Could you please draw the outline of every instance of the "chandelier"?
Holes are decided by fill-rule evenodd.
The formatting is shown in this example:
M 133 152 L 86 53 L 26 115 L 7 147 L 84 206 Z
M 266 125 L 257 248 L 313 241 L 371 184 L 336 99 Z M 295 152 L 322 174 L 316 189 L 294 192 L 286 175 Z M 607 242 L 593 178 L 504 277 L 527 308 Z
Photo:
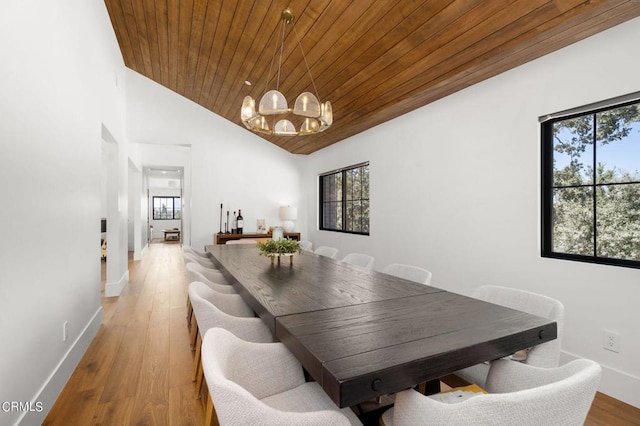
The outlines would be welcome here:
M 281 14 L 282 24 L 282 36 L 275 89 L 266 91 L 271 77 L 271 69 L 277 53 L 275 52 L 271 63 L 264 94 L 260 100 L 257 112 L 255 100 L 250 96 L 245 96 L 241 109 L 241 119 L 244 125 L 252 131 L 271 135 L 284 136 L 294 136 L 312 134 L 324 131 L 331 126 L 333 119 L 331 103 L 328 101 L 320 103 L 317 96 L 317 90 L 294 25 L 293 30 L 302 54 L 306 68 L 316 95 L 310 92 L 303 92 L 296 98 L 293 108 L 289 108 L 286 98 L 279 90 L 280 77 L 287 24 L 293 23 L 294 16 L 290 9 L 284 9 Z M 303 120 L 298 130 L 290 119 L 297 121 Z

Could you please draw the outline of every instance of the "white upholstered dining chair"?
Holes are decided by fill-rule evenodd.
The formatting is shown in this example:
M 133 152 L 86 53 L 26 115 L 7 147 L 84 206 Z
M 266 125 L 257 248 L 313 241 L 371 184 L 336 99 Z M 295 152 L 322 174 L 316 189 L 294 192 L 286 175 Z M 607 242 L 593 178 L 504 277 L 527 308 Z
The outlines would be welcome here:
M 206 284 L 199 282 L 192 282 L 189 286 L 188 290 L 196 321 L 195 326 L 195 351 L 193 372 L 195 381 L 195 395 L 200 396 L 202 381 L 201 348 L 202 337 L 209 328 L 220 327 L 231 332 L 238 337 L 248 341 L 257 342 L 273 342 L 273 337 L 271 332 L 261 319 L 256 317 L 253 311 L 242 299 L 238 294 L 232 295 L 220 293 L 210 289 Z
M 562 339 L 564 320 L 564 306 L 560 301 L 546 296 L 518 289 L 491 285 L 480 286 L 473 294 L 473 297 L 481 300 L 521 311 L 534 315 L 552 320 L 557 323 L 557 338 L 533 347 L 526 354 L 526 359 L 522 360 L 523 363 L 539 367 L 558 367 L 560 359 L 560 348 Z M 475 383 L 484 388 L 489 368 L 489 362 L 475 365 L 456 372 L 455 374 L 470 383 Z
M 541 368 L 507 360 L 500 360 L 492 362 L 486 386 L 489 394 L 474 396 L 459 402 L 441 402 L 442 394 L 428 397 L 412 389 L 401 392 L 396 395 L 395 406 L 383 414 L 381 423 L 387 426 L 452 425 L 461 424 L 495 426 L 534 426 L 551 425 L 574 426 L 583 425 L 595 395 L 601 377 L 601 367 L 592 360 L 578 359 L 560 367 L 550 368 Z
M 183 246 L 183 252 L 185 253 L 189 253 L 208 260 L 209 258 L 207 254 L 203 252 L 201 252 L 191 247 Z
M 372 269 L 375 261 L 375 258 L 369 255 L 364 254 L 360 253 L 349 253 L 341 260 L 346 263 L 368 269 Z
M 313 251 L 312 247 L 313 245 L 311 241 L 306 240 L 302 240 L 298 242 L 300 243 L 299 244 L 302 249 L 302 250 L 309 251 Z
M 194 264 L 189 264 L 186 266 L 189 282 L 199 281 L 204 283 L 211 288 L 211 289 L 220 293 L 231 294 L 237 294 L 237 292 L 233 286 L 222 280 L 213 281 L 205 276 L 206 271 L 202 272 L 198 271 Z
M 238 294 L 221 272 L 216 269 L 210 269 L 201 265 L 200 263 L 192 261 L 187 261 L 185 265 L 188 274 L 189 282 L 198 281 L 205 283 L 212 289 L 219 292 L 229 294 Z M 191 299 L 187 296 L 187 323 L 190 330 L 192 329 L 193 317 L 193 308 L 191 304 Z
M 301 365 L 282 343 L 251 343 L 238 338 L 226 330 L 214 327 L 205 334 L 202 346 L 202 361 L 205 377 L 220 425 L 266 426 L 297 425 L 323 426 L 328 425 L 360 425 L 361 423 L 350 408 L 339 409 L 330 399 L 317 382 L 306 382 Z M 206 418 L 212 418 L 212 414 L 208 412 Z M 214 407 L 209 403 L 207 407 Z
M 331 258 L 332 259 L 337 259 L 338 249 L 332 247 L 324 246 L 320 246 L 315 249 L 314 253 L 315 253 L 322 256 Z
M 428 285 L 431 283 L 432 273 L 425 269 L 410 265 L 396 263 L 388 265 L 383 271 L 384 273 L 419 283 Z
M 183 259 L 185 264 L 190 263 L 196 263 L 200 265 L 209 269 L 217 269 L 213 262 L 207 258 L 203 258 L 197 255 L 187 252 L 183 252 Z
M 230 240 L 226 241 L 225 245 L 256 245 L 258 241 L 251 239 L 238 239 L 236 240 Z
M 198 272 L 204 276 L 207 280 L 216 283 L 229 285 L 230 283 L 220 271 L 216 269 L 210 269 L 201 265 L 196 262 L 188 262 L 185 266 L 187 272 L 192 271 Z

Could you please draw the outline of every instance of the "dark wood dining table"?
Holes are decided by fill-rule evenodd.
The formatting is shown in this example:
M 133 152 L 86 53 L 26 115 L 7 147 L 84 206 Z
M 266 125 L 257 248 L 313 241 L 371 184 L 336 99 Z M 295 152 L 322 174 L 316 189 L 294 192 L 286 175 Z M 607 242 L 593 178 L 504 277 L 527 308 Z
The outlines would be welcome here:
M 557 326 L 554 321 L 379 272 L 368 270 L 309 252 L 295 256 L 291 266 L 288 261 L 272 265 L 269 259 L 260 255 L 256 246 L 240 245 L 212 245 L 206 247 L 209 256 L 244 299 L 273 332 L 276 338 L 287 346 L 310 375 L 339 407 L 352 406 L 379 396 L 407 389 L 419 383 L 432 381 L 463 368 L 485 361 L 496 359 L 556 338 Z

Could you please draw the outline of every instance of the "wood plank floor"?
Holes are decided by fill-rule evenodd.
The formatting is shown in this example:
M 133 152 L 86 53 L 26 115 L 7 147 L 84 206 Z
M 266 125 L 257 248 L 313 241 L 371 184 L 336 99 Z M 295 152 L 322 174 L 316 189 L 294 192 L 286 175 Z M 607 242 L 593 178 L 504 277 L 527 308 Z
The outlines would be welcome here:
M 119 298 L 102 298 L 104 313 L 104 323 L 44 422 L 48 425 L 201 425 L 205 422 L 199 399 L 194 399 L 191 375 L 193 364 L 186 321 L 187 280 L 179 243 L 151 244 L 143 260 L 129 262 L 129 284 Z
M 204 417 L 200 401 L 193 397 L 192 368 L 192 354 L 189 346 L 186 316 L 187 279 L 179 243 L 151 244 L 143 260 L 129 262 L 129 284 L 118 298 L 102 298 L 105 322 L 45 420 L 44 425 L 203 425 Z M 589 426 L 609 426 L 640 425 L 640 410 L 602 394 L 598 393 L 585 424 Z

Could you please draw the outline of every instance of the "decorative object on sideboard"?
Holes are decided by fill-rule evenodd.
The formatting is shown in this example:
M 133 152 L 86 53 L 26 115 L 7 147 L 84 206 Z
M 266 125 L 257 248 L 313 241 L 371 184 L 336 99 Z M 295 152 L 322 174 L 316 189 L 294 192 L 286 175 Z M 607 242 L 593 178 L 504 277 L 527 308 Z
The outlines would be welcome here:
M 279 212 L 279 216 L 281 221 L 283 221 L 283 227 L 286 232 L 293 232 L 295 225 L 294 221 L 296 221 L 298 216 L 298 210 L 296 207 L 286 206 L 281 206 Z
M 244 224 L 244 220 L 241 211 L 241 209 L 238 210 L 238 215 L 236 219 L 236 232 L 239 234 L 243 234 Z
M 265 219 L 257 219 L 257 233 L 262 234 L 260 233 L 266 234 L 267 232 L 266 228 Z
M 278 241 L 279 240 L 284 239 L 284 230 L 282 227 L 278 226 L 274 226 L 273 228 L 272 226 L 272 233 L 271 231 L 272 236 L 272 240 Z
M 233 211 L 233 221 L 231 227 L 231 233 L 233 234 L 237 234 L 237 218 L 236 211 Z
M 304 92 L 297 97 L 293 108 L 289 108 L 286 98 L 280 91 L 280 80 L 287 25 L 293 23 L 295 18 L 293 13 L 290 9 L 286 9 L 281 12 L 282 26 L 282 36 L 279 48 L 279 58 L 275 84 L 275 89 L 270 90 L 263 94 L 256 112 L 256 101 L 250 96 L 246 96 L 243 101 L 241 109 L 241 120 L 248 129 L 255 132 L 279 136 L 292 136 L 314 134 L 325 130 L 332 125 L 333 119 L 331 103 L 327 101 L 320 104 L 317 94 L 317 89 L 309 68 L 306 57 L 294 24 L 292 26 L 311 84 L 315 93 Z M 295 124 L 288 119 L 300 119 L 301 116 L 303 120 L 298 131 Z M 266 90 L 272 78 L 270 66 L 265 85 Z M 275 50 L 271 63 L 276 61 Z M 251 86 L 251 82 L 247 80 L 244 84 Z M 269 120 L 270 115 L 274 118 Z
M 223 203 L 221 203 L 220 206 L 220 229 L 219 234 L 222 234 L 222 227 L 223 209 Z
M 303 251 L 299 242 L 295 240 L 282 238 L 284 239 L 273 240 L 275 239 L 257 243 L 257 245 L 261 255 L 271 258 L 271 264 L 273 265 L 276 258 L 279 266 L 281 256 L 289 257 L 291 266 L 293 263 L 293 255 L 297 253 L 302 255 Z

